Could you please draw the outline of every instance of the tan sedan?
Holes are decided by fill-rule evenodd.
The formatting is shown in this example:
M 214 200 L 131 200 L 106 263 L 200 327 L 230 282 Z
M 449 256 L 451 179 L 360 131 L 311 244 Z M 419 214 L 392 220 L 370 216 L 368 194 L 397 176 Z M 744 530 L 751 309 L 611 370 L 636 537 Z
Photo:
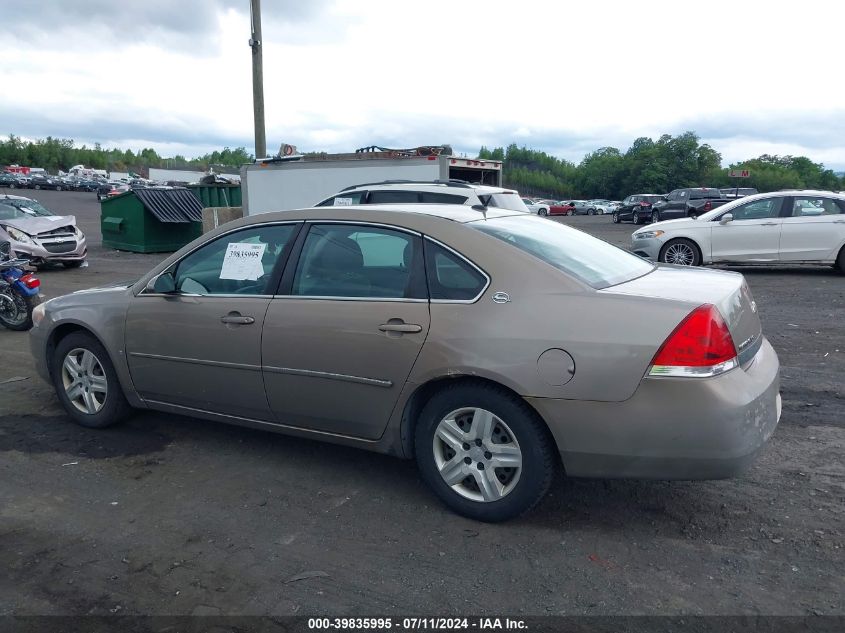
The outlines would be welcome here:
M 490 208 L 444 205 L 322 207 L 266 214 L 224 225 L 175 253 L 136 283 L 80 292 L 53 299 L 36 309 L 30 341 L 40 374 L 52 383 L 70 418 L 87 427 L 104 427 L 124 419 L 134 407 L 172 412 L 355 446 L 417 460 L 423 477 L 445 504 L 465 515 L 490 522 L 524 513 L 543 496 L 560 464 L 573 477 L 719 478 L 736 474 L 748 465 L 773 432 L 780 416 L 779 367 L 775 352 L 763 336 L 755 305 L 741 274 L 657 266 L 584 233 L 540 217 Z M 620 314 L 639 324 L 635 331 L 618 327 Z

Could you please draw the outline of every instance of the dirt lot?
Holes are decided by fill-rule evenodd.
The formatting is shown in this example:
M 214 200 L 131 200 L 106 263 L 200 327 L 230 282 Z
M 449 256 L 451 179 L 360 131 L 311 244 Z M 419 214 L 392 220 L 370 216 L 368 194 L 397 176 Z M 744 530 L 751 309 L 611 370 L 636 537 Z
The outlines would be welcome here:
M 355 450 L 176 416 L 142 412 L 127 424 L 100 433 L 79 428 L 64 419 L 53 391 L 35 375 L 25 333 L 0 332 L 0 614 L 461 614 L 845 614 L 845 327 L 845 278 L 828 268 L 745 270 L 769 337 L 781 358 L 784 408 L 780 426 L 761 458 L 743 478 L 721 482 L 556 481 L 547 499 L 527 517 L 504 525 L 482 525 L 451 514 L 425 489 L 412 463 Z M 114 280 L 135 278 L 162 258 L 109 251 L 99 246 L 99 207 L 92 193 L 32 192 L 48 207 L 77 215 L 91 243 L 89 268 L 43 271 L 43 290 L 48 297 Z M 612 225 L 608 216 L 561 220 L 627 247 L 632 225 Z

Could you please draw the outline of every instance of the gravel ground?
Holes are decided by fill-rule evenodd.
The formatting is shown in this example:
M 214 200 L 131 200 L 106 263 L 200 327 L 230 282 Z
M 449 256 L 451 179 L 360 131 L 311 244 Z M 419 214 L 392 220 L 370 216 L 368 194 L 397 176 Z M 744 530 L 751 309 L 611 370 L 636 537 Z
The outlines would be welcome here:
M 53 391 L 35 375 L 25 334 L 0 331 L 0 614 L 180 614 L 235 615 L 508 613 L 513 615 L 712 614 L 779 615 L 844 614 L 845 411 L 845 278 L 829 268 L 744 269 L 768 334 L 781 359 L 784 406 L 781 424 L 757 463 L 741 478 L 716 482 L 593 481 L 558 478 L 546 499 L 529 515 L 504 525 L 478 524 L 450 513 L 424 488 L 413 463 L 355 450 L 172 415 L 142 413 L 120 427 L 98 432 L 76 427 L 63 416 Z M 99 207 L 92 193 L 34 192 L 46 206 L 77 216 L 91 243 L 89 268 L 45 270 L 41 275 L 46 297 L 111 281 L 137 277 L 163 256 L 120 253 L 99 247 Z M 633 228 L 597 215 L 560 220 L 625 247 Z

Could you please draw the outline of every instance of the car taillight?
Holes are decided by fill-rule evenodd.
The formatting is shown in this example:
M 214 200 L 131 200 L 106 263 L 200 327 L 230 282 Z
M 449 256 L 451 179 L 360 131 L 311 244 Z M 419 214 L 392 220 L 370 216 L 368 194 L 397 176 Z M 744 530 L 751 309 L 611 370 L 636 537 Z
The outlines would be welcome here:
M 674 330 L 660 348 L 654 358 L 648 372 L 650 376 L 694 377 L 708 377 L 718 375 L 736 367 L 738 363 L 736 349 L 731 335 L 725 322 L 717 308 L 709 303 L 694 309 Z
M 26 287 L 30 289 L 34 289 L 40 287 L 40 280 L 35 276 L 31 272 L 20 277 L 19 281 L 23 283 Z
M 706 201 L 703 207 L 703 210 L 708 211 L 712 208 L 712 205 L 710 201 Z

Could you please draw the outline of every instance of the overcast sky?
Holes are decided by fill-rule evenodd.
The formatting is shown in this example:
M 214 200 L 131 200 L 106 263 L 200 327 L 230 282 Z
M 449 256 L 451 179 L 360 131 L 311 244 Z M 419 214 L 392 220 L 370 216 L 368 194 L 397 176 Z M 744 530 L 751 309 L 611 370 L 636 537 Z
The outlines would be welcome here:
M 604 0 L 559 3 L 552 0 L 262 0 L 267 148 L 273 154 L 282 141 L 297 145 L 300 151 L 350 151 L 365 145 L 408 147 L 426 144 L 450 144 L 458 151 L 474 155 L 482 144 L 492 148 L 514 142 L 576 162 L 598 147 L 613 146 L 625 151 L 635 138 L 693 130 L 722 154 L 724 164 L 766 153 L 804 155 L 835 170 L 845 170 L 845 75 L 842 61 L 845 2 L 805 0 L 799 3 L 711 0 L 707 2 Z M 228 145 L 254 151 L 248 0 L 30 0 L 2 4 L 0 131 L 37 139 L 48 135 L 123 148 L 154 147 L 160 154 L 194 156 Z

